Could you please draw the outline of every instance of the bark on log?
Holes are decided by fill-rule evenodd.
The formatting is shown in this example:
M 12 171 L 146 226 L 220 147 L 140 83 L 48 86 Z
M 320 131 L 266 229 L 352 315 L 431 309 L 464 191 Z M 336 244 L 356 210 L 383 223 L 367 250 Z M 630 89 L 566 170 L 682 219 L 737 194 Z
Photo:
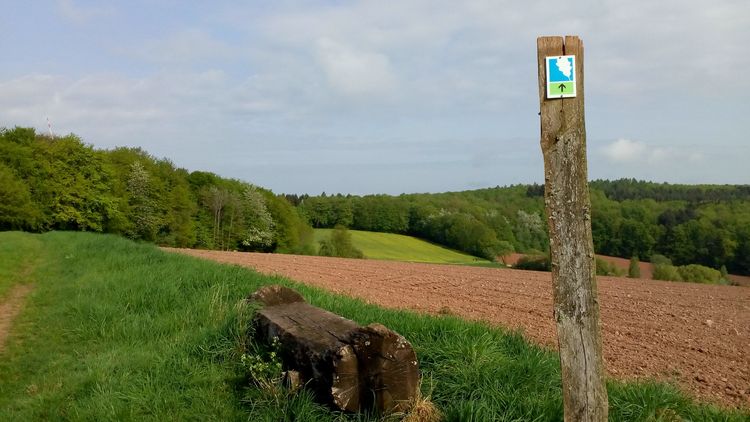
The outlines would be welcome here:
M 419 374 L 416 356 L 409 342 L 402 336 L 379 324 L 362 327 L 352 321 L 309 304 L 295 291 L 281 286 L 267 286 L 253 293 L 249 299 L 264 305 L 255 315 L 256 338 L 270 342 L 276 336 L 281 346 L 280 353 L 285 369 L 299 372 L 302 383 L 312 390 L 317 400 L 342 410 L 354 412 L 373 408 L 380 412 L 406 411 L 418 394 Z

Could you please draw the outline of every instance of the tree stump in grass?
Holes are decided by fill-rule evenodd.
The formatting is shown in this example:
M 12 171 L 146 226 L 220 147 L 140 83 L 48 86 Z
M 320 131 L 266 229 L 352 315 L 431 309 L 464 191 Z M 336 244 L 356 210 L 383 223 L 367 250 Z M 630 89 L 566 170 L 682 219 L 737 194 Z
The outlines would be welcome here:
M 249 299 L 262 305 L 255 315 L 256 338 L 269 342 L 276 336 L 279 340 L 281 357 L 285 368 L 298 371 L 303 384 L 313 392 L 317 400 L 342 410 L 354 412 L 370 409 L 385 413 L 406 411 L 418 394 L 419 372 L 416 356 L 409 342 L 401 335 L 379 324 L 362 327 L 352 321 L 309 304 L 294 290 L 279 286 L 267 286 L 253 293 Z

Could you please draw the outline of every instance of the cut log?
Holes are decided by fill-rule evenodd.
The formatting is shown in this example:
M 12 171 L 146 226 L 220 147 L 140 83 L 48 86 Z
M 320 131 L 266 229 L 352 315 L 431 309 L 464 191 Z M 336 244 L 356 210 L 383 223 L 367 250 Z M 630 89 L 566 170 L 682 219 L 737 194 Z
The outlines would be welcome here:
M 419 387 L 419 373 L 416 355 L 410 344 L 404 337 L 380 324 L 374 323 L 354 331 L 349 339 L 359 360 L 360 373 L 366 387 L 365 395 L 362 399 L 365 408 L 386 409 L 392 411 L 405 412 L 413 402 Z
M 262 305 L 255 315 L 255 334 L 258 339 L 269 342 L 278 337 L 280 348 L 280 353 L 285 369 L 299 372 L 301 383 L 311 390 L 318 401 L 342 410 L 354 412 L 367 409 L 374 409 L 382 413 L 397 411 L 406 411 L 417 395 L 419 384 L 419 373 L 416 355 L 408 341 L 401 335 L 379 324 L 362 327 L 352 321 L 304 302 L 301 296 L 293 290 L 279 286 L 267 286 L 252 294 L 249 299 Z

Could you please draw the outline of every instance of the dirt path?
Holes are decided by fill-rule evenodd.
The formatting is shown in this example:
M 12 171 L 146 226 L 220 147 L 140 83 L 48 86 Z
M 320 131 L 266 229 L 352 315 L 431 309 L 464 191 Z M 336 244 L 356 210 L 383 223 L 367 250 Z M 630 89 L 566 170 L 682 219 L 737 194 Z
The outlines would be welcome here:
M 32 289 L 32 285 L 15 285 L 0 303 L 0 354 L 4 351 L 6 339 L 9 333 L 13 320 L 21 310 L 24 299 Z
M 675 382 L 700 398 L 730 406 L 750 406 L 750 288 L 608 277 L 599 277 L 599 288 L 606 367 L 611 375 L 623 379 L 650 377 Z M 188 250 L 177 250 L 183 253 L 227 263 L 253 267 L 264 273 L 283 275 L 292 279 L 388 307 L 409 309 L 429 313 L 450 312 L 470 319 L 481 320 L 523 330 L 527 336 L 538 343 L 555 347 L 556 335 L 552 315 L 551 278 L 550 273 L 486 268 L 286 255 Z

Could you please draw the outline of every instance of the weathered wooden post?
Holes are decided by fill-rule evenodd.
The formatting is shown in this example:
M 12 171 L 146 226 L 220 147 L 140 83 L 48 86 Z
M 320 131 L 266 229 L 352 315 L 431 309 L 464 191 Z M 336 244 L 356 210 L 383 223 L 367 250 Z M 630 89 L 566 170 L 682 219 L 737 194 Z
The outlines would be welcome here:
M 564 411 L 565 421 L 606 421 L 608 416 L 608 402 L 602 362 L 602 351 L 591 222 L 591 209 L 587 178 L 586 141 L 584 114 L 584 98 L 583 43 L 577 36 L 555 37 L 538 37 L 537 44 L 541 126 L 541 146 L 544 158 L 545 174 L 545 203 L 550 239 L 554 305 L 562 372 Z

